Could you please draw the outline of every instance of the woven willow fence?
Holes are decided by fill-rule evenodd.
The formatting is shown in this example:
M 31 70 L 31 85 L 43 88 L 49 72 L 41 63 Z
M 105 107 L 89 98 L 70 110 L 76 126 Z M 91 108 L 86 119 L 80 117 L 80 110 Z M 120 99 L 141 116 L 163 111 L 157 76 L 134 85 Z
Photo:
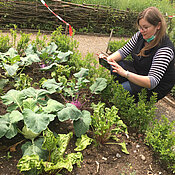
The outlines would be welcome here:
M 129 11 L 123 11 L 108 7 L 96 5 L 86 4 L 81 5 L 62 1 L 56 0 L 48 4 L 48 5 L 53 11 L 67 22 L 77 31 L 83 28 L 96 33 L 109 33 L 112 29 L 116 30 L 122 28 L 130 31 L 135 29 L 135 23 L 137 15 L 136 13 Z M 9 0 L 0 0 L 0 28 L 12 28 L 14 24 L 17 25 L 17 28 L 24 29 L 35 29 L 46 30 L 51 31 L 49 30 L 54 30 L 61 25 L 65 28 L 65 24 L 57 18 L 38 0 L 35 2 L 13 1 Z

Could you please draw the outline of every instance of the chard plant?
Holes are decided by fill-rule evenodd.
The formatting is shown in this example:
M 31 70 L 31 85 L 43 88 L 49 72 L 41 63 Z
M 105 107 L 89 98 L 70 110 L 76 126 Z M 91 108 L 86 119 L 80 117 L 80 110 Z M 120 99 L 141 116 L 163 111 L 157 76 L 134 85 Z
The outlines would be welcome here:
M 118 113 L 118 109 L 114 106 L 113 106 L 110 108 L 105 107 L 105 103 L 103 103 L 99 102 L 97 105 L 93 103 L 92 106 L 93 110 L 93 114 L 91 116 L 92 120 L 91 125 L 93 131 L 94 137 L 95 142 L 97 146 L 99 145 L 106 144 L 108 143 L 110 139 L 113 139 L 117 142 L 115 143 L 119 145 L 122 147 L 122 151 L 127 154 L 129 154 L 129 152 L 127 151 L 125 143 L 116 143 L 120 140 L 117 137 L 118 134 L 125 133 L 126 135 L 128 134 L 127 129 L 127 127 L 120 118 L 117 114 Z
M 19 161 L 17 165 L 17 167 L 22 173 L 36 175 L 48 173 L 49 174 L 56 174 L 60 173 L 61 170 L 65 169 L 69 172 L 73 171 L 73 166 L 76 164 L 80 168 L 81 164 L 83 157 L 81 152 L 80 151 L 84 150 L 86 147 L 92 143 L 92 139 L 90 138 L 86 135 L 82 135 L 81 138 L 78 138 L 75 144 L 76 146 L 75 151 L 74 153 L 66 154 L 65 152 L 69 143 L 73 136 L 73 133 L 71 132 L 67 134 L 55 134 L 47 128 L 48 129 L 43 132 L 43 138 L 40 138 L 35 141 L 31 142 L 26 142 L 22 147 L 23 156 Z
M 23 73 L 21 73 L 19 77 L 15 78 L 15 83 L 14 87 L 18 90 L 21 90 L 26 89 L 30 87 L 31 87 L 32 79 L 33 78 L 31 78 L 27 75 L 26 75 Z

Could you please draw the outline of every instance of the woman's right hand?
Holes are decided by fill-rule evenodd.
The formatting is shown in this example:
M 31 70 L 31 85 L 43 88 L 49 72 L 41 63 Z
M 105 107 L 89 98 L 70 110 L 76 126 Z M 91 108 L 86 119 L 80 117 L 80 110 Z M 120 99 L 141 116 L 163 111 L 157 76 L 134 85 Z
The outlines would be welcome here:
M 107 56 L 105 54 L 101 53 L 96 55 L 99 57 L 97 58 L 102 58 L 107 59 Z

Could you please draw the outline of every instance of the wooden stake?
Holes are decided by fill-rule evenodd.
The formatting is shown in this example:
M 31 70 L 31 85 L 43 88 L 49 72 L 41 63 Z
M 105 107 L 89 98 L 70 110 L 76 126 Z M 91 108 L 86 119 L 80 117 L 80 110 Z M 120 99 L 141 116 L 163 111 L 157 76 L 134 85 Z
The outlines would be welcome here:
M 70 25 L 66 24 L 65 34 L 67 37 L 68 33 L 68 26 Z
M 107 54 L 109 48 L 109 44 L 111 40 L 113 32 L 113 30 L 112 28 L 110 35 L 109 42 L 108 40 L 108 45 L 106 51 Z

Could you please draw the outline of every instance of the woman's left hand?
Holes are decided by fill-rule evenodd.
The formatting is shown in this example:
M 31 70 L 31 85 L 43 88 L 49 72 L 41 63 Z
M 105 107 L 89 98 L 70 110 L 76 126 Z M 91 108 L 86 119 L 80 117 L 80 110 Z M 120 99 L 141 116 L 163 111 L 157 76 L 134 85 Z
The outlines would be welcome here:
M 126 77 L 126 70 L 123 69 L 116 61 L 112 60 L 113 61 L 108 62 L 111 66 L 112 64 L 113 72 L 115 72 L 120 75 L 124 77 Z

